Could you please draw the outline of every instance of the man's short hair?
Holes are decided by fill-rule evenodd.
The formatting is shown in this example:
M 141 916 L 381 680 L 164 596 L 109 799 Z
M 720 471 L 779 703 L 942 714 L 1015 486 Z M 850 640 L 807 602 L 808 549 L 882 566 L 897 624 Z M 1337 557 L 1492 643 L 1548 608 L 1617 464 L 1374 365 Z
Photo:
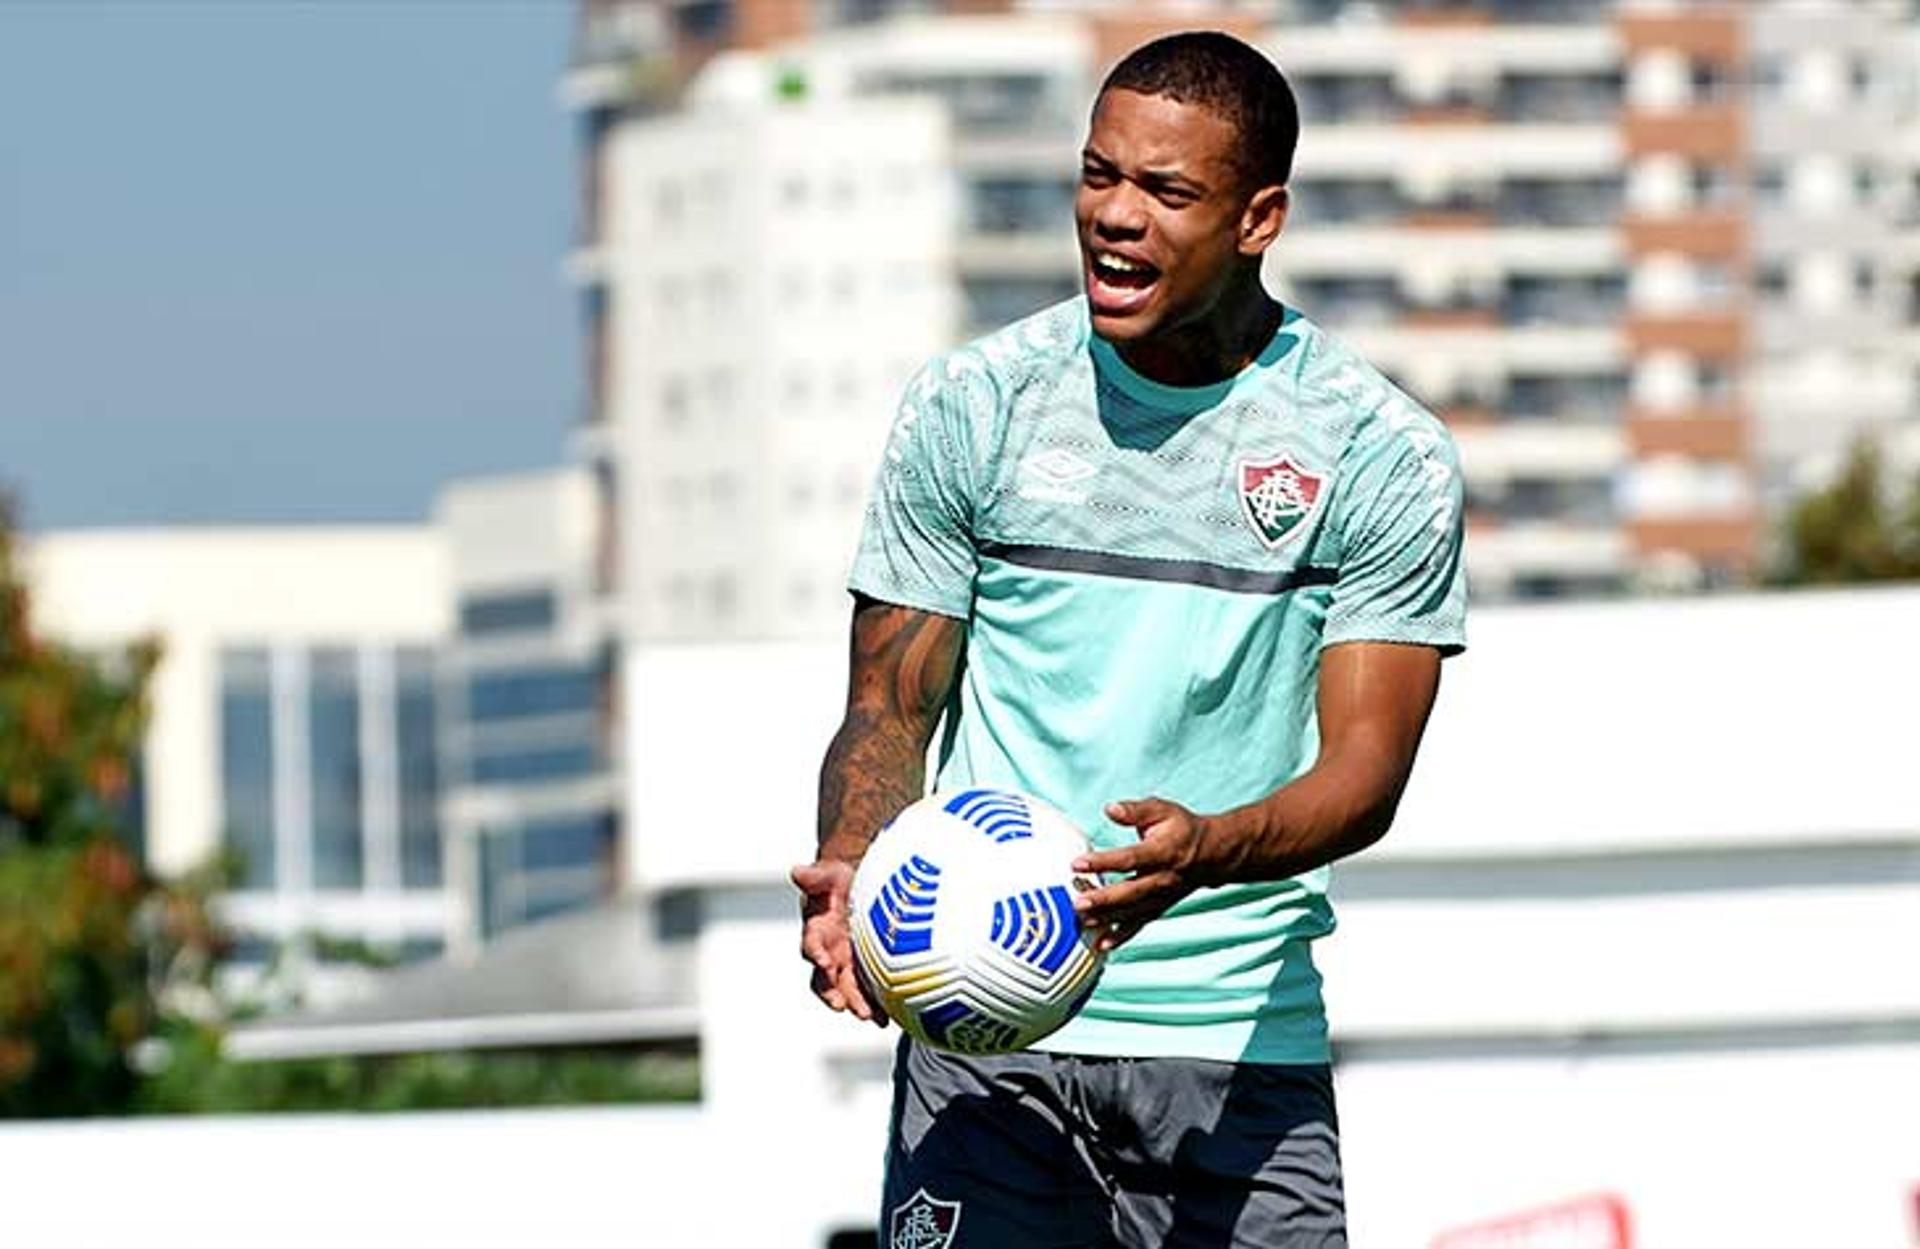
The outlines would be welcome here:
M 1241 170 L 1257 186 L 1287 183 L 1300 128 L 1296 99 L 1284 75 L 1264 54 L 1239 39 L 1219 31 L 1192 31 L 1163 36 L 1132 51 L 1108 73 L 1100 92 L 1122 89 L 1206 107 L 1235 126 L 1241 136 Z

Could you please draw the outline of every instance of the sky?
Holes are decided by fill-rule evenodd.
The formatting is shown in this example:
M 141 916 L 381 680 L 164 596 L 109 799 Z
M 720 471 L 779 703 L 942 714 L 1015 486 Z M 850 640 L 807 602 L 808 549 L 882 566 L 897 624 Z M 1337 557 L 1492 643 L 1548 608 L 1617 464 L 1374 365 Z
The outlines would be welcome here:
M 572 0 L 0 0 L 0 479 L 33 529 L 118 525 L 407 520 L 428 517 L 437 489 L 451 478 L 559 464 L 579 400 L 576 303 L 559 270 L 572 236 L 574 124 L 556 99 L 571 30 Z

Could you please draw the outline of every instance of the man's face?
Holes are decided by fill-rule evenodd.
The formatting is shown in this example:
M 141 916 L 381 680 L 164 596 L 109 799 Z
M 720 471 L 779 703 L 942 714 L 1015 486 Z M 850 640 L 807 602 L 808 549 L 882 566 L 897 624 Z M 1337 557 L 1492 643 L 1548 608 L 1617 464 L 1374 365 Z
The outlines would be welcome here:
M 1235 125 L 1206 107 L 1122 89 L 1105 90 L 1095 106 L 1076 197 L 1076 215 L 1086 288 L 1095 332 L 1115 343 L 1139 343 L 1191 325 L 1209 314 L 1243 261 L 1242 224 L 1251 191 L 1235 160 L 1240 141 Z

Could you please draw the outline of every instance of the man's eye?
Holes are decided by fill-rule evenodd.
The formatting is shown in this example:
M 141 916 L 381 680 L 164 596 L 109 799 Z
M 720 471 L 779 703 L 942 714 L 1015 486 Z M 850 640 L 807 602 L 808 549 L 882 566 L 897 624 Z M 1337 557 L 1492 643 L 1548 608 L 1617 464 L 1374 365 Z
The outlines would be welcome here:
M 1108 171 L 1095 166 L 1083 166 L 1081 176 L 1083 182 L 1092 185 L 1103 185 L 1112 182 L 1112 174 Z

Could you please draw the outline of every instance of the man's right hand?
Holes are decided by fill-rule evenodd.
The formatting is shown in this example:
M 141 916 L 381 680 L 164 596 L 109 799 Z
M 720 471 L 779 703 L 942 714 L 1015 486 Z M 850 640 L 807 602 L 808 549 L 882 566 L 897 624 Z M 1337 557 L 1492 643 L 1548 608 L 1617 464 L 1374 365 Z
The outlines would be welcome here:
M 822 859 L 793 868 L 790 879 L 803 892 L 801 956 L 813 967 L 812 990 L 832 1011 L 849 1011 L 861 1019 L 885 1028 L 888 1016 L 867 1001 L 856 976 L 849 927 L 849 897 L 855 868 L 841 859 Z

